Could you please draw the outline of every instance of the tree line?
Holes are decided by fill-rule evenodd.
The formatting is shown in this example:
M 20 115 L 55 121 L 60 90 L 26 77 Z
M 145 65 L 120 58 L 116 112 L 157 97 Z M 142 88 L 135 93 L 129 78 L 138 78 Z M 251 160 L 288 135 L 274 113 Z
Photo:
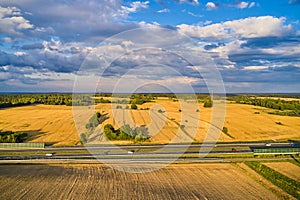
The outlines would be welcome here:
M 65 105 L 69 106 L 76 105 L 92 105 L 93 103 L 93 99 L 92 101 L 91 95 L 85 94 L 79 94 L 75 96 L 75 98 L 74 99 L 72 94 L 3 94 L 1 95 L 0 96 L 0 108 L 12 107 L 28 105 L 35 104 L 56 105 Z
M 293 116 L 300 116 L 300 101 L 294 100 L 289 101 L 281 99 L 265 98 L 257 98 L 256 96 L 252 96 L 243 95 L 239 96 L 233 96 L 227 99 L 238 103 L 243 104 L 247 104 L 251 105 L 264 107 L 274 109 L 278 111 L 274 112 L 270 112 L 270 114 L 286 115 Z
M 28 135 L 26 134 L 28 133 L 21 132 L 5 131 L 0 131 L 0 143 L 20 143 L 25 141 Z

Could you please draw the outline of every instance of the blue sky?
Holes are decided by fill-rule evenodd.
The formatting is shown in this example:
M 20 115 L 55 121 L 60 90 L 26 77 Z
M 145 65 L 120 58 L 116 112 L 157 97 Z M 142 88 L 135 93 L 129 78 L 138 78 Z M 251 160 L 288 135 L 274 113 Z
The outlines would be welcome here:
M 222 0 L 212 1 L 192 0 L 120 1 L 116 0 L 104 1 L 89 0 L 85 1 L 75 0 L 51 0 L 47 1 L 35 0 L 1 0 L 0 5 L 0 79 L 1 85 L 0 92 L 72 92 L 76 78 L 82 80 L 82 91 L 91 91 L 90 88 L 97 87 L 106 92 L 114 90 L 117 83 L 122 86 L 118 90 L 128 92 L 132 90 L 132 84 L 136 88 L 154 87 L 146 90 L 158 92 L 163 86 L 175 91 L 184 92 L 191 86 L 197 92 L 207 92 L 205 84 L 205 77 L 182 58 L 186 53 L 187 49 L 192 49 L 211 59 L 223 79 L 225 90 L 230 93 L 241 92 L 300 92 L 300 0 L 259 0 L 248 1 Z M 95 66 L 99 68 L 103 63 L 98 57 L 120 55 L 117 59 L 111 61 L 104 74 L 83 65 L 94 65 L 90 58 L 97 53 L 97 62 Z M 149 39 L 155 50 L 148 49 L 133 51 L 133 47 L 149 47 Z M 151 34 L 144 32 L 136 37 L 137 32 L 132 31 L 138 28 L 150 30 Z M 210 65 L 202 65 L 205 70 L 213 71 Z M 192 41 L 181 40 L 183 35 Z M 91 86 L 90 80 L 94 80 L 95 86 Z M 98 52 L 106 52 L 100 56 Z M 196 59 L 188 56 L 191 61 Z

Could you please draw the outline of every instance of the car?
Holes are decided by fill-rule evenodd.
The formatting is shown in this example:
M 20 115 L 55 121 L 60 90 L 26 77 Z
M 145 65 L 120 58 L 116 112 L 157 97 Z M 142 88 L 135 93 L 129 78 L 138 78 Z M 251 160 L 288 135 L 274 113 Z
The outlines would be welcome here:
M 134 154 L 134 150 L 130 150 L 129 149 L 128 154 Z
M 270 143 L 266 143 L 265 146 L 268 147 L 272 146 L 272 144 Z
M 231 152 L 238 152 L 237 149 L 233 148 L 232 148 Z

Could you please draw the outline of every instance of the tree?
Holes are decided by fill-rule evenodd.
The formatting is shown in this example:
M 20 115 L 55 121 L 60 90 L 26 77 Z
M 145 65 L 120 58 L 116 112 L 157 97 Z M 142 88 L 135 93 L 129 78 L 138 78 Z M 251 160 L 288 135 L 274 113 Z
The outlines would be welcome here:
M 87 142 L 87 138 L 85 133 L 81 133 L 80 136 L 80 140 L 82 144 L 85 144 Z
M 204 102 L 204 107 L 209 108 L 207 107 L 212 107 L 213 105 L 213 103 L 211 99 L 210 98 Z
M 137 109 L 137 105 L 135 104 L 131 104 L 131 109 L 137 110 L 135 109 Z
M 228 134 L 228 128 L 227 127 L 223 127 L 222 132 L 226 134 Z

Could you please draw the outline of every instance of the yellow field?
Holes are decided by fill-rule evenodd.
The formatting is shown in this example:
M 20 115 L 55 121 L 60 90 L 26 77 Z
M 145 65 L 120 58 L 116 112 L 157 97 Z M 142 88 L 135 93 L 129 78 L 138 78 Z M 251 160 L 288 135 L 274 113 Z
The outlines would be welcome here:
M 146 103 L 142 105 L 138 105 L 138 110 L 125 109 L 126 105 L 122 105 L 123 109 L 116 109 L 117 104 L 100 104 L 96 106 L 96 110 L 102 114 L 106 114 L 109 118 L 102 124 L 100 128 L 109 123 L 118 128 L 125 124 L 130 124 L 131 127 L 140 126 L 146 126 L 150 135 L 152 136 L 151 142 L 158 143 L 180 142 L 193 141 L 202 142 L 206 136 L 208 129 L 211 125 L 211 108 L 205 108 L 201 105 L 197 108 L 201 111 L 197 113 L 194 107 L 187 112 L 181 108 L 178 102 L 173 102 L 167 99 L 163 99 L 156 102 Z M 79 143 L 79 134 L 86 131 L 85 125 L 93 112 L 92 107 L 87 114 L 84 110 L 76 116 L 78 132 L 77 132 L 73 118 L 72 111 L 72 107 L 63 106 L 35 105 L 0 110 L 0 130 L 24 131 L 32 135 L 30 141 L 51 143 L 55 145 L 75 145 Z M 218 141 L 252 141 L 271 140 L 275 141 L 291 139 L 300 139 L 300 117 L 294 117 L 273 115 L 267 114 L 268 109 L 254 106 L 228 103 L 226 106 L 226 116 L 224 126 L 228 128 L 228 135 L 222 133 Z M 100 142 L 105 138 L 102 136 L 94 137 Z M 165 113 L 159 113 L 158 110 L 163 110 Z M 101 132 L 98 127 L 98 132 L 94 136 Z M 183 129 L 178 127 L 183 124 Z M 213 123 L 212 127 L 216 129 Z
M 191 137 L 195 136 L 191 133 L 196 129 L 195 141 L 203 141 L 206 136 L 208 129 L 211 125 L 211 116 L 212 108 L 204 108 L 203 106 L 199 106 L 200 112 L 197 114 L 195 110 L 190 109 L 190 113 L 179 112 L 180 106 L 178 102 L 174 102 L 163 100 L 152 103 L 146 103 L 138 107 L 141 108 L 148 108 L 151 110 L 123 110 L 121 109 L 115 110 L 117 119 L 122 119 L 115 123 L 116 127 L 122 126 L 125 123 L 135 126 L 147 125 L 150 135 L 152 135 L 152 142 L 162 143 L 175 142 L 181 142 L 191 139 L 182 137 L 187 134 L 180 133 L 179 125 L 184 123 L 186 132 L 190 133 Z M 226 116 L 224 126 L 228 128 L 228 136 L 222 132 L 218 141 L 252 141 L 271 140 L 275 141 L 291 139 L 300 139 L 300 118 L 296 117 L 272 115 L 267 113 L 268 109 L 249 105 L 236 104 L 228 103 L 226 106 Z M 195 115 L 199 115 L 199 122 L 197 127 L 197 119 L 194 119 Z M 166 113 L 158 113 L 159 109 L 164 110 Z M 107 120 L 102 126 L 112 121 Z M 278 124 L 280 121 L 281 125 Z
M 59 164 L 55 165 L 0 165 L 0 199 L 229 199 L 280 199 L 278 196 L 262 185 L 257 181 L 251 178 L 243 171 L 231 164 L 182 164 L 172 165 L 156 171 L 145 173 L 128 173 L 116 170 L 100 164 Z
M 40 105 L 36 105 L 32 106 L 28 106 L 5 109 L 0 109 L 0 130 L 23 131 L 28 133 L 32 136 L 31 141 L 34 142 L 43 142 L 52 143 L 56 145 L 76 145 L 79 141 L 79 137 L 76 130 L 73 119 L 72 114 L 72 107 L 62 106 Z
M 268 167 L 272 168 L 273 170 L 277 171 L 282 174 L 299 182 L 300 182 L 300 167 L 289 162 L 270 162 L 266 163 L 262 163 Z

